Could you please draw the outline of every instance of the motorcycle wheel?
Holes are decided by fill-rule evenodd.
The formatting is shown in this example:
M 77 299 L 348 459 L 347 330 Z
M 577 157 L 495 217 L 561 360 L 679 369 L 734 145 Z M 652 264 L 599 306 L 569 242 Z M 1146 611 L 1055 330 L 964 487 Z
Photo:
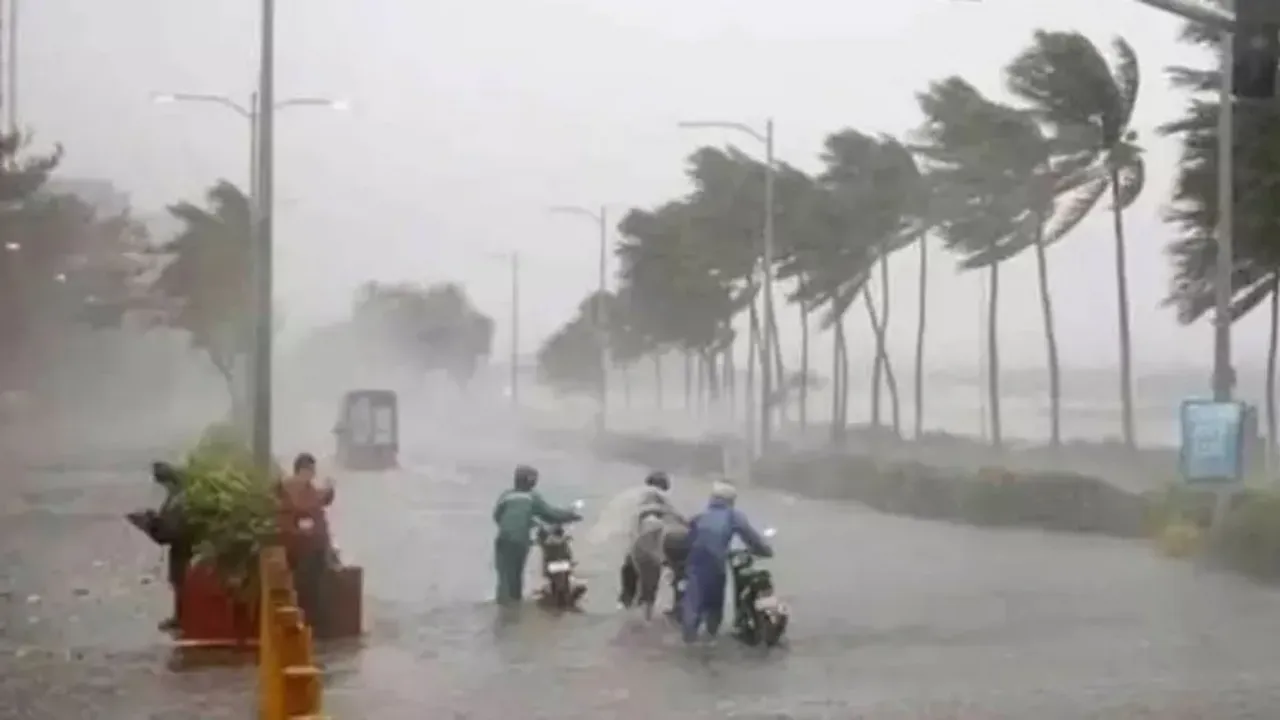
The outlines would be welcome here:
M 786 615 L 763 612 L 756 614 L 756 634 L 759 640 L 767 647 L 775 647 L 780 643 L 785 632 L 789 619 Z
M 572 604 L 572 594 L 567 573 L 560 573 L 552 576 L 550 580 L 550 594 L 553 605 L 558 608 L 569 608 Z

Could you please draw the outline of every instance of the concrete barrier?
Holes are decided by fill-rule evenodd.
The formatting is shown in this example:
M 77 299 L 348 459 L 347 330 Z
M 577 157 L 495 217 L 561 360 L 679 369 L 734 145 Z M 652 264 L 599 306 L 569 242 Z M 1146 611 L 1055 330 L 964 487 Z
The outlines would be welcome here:
M 305 623 L 299 608 L 284 550 L 278 547 L 270 547 L 262 552 L 260 560 L 260 623 L 258 679 L 259 720 L 321 720 L 322 671 L 314 663 L 312 629 Z

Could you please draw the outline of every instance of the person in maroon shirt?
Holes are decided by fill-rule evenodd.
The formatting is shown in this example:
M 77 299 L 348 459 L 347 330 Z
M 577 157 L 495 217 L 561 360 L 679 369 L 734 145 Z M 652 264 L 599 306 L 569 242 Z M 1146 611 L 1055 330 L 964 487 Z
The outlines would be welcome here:
M 332 481 L 327 480 L 317 486 L 316 477 L 316 460 L 310 453 L 303 453 L 295 458 L 293 475 L 282 482 L 280 488 L 280 517 L 281 531 L 293 574 L 299 605 L 307 622 L 314 627 L 323 620 L 323 582 L 330 565 L 332 549 L 325 509 L 333 502 L 335 493 Z

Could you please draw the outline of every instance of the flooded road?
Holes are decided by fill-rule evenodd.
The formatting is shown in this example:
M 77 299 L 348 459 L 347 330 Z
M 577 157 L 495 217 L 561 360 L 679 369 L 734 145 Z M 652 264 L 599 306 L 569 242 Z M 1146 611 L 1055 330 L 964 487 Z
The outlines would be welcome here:
M 379 720 L 550 718 L 799 718 L 1072 718 L 1273 718 L 1280 694 L 1280 593 L 1155 557 L 1145 545 L 1109 539 L 983 530 L 876 515 L 849 505 L 813 502 L 763 490 L 743 490 L 739 504 L 758 525 L 778 527 L 773 571 L 794 612 L 789 648 L 767 654 L 743 650 L 726 638 L 710 649 L 686 649 L 663 621 L 648 625 L 613 608 L 617 548 L 577 546 L 583 573 L 591 584 L 585 615 L 552 617 L 529 607 L 505 622 L 491 605 L 491 504 L 517 461 L 538 464 L 548 500 L 585 499 L 588 517 L 616 492 L 642 479 L 644 470 L 546 451 L 492 451 L 492 437 L 477 427 L 407 453 L 402 473 L 341 476 L 332 524 L 344 556 L 365 567 L 368 635 L 361 648 L 326 648 L 326 711 L 334 717 Z M 235 669 L 176 674 L 165 670 L 166 648 L 153 627 L 167 608 L 155 549 L 117 518 L 149 493 L 142 472 L 44 480 L 20 502 L 5 502 L 0 610 L 0 691 L 8 702 L 0 717 L 114 719 L 251 717 L 251 670 Z M 705 484 L 677 477 L 676 498 L 690 510 L 703 500 Z

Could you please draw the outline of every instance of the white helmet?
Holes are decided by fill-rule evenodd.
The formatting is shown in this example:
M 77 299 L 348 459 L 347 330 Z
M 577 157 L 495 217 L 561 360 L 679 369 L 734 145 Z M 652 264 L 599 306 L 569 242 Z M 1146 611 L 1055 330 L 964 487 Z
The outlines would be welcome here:
M 732 503 L 736 500 L 737 492 L 736 488 L 732 483 L 722 480 L 713 483 L 711 491 L 711 498 L 714 500 L 721 500 L 728 503 Z

